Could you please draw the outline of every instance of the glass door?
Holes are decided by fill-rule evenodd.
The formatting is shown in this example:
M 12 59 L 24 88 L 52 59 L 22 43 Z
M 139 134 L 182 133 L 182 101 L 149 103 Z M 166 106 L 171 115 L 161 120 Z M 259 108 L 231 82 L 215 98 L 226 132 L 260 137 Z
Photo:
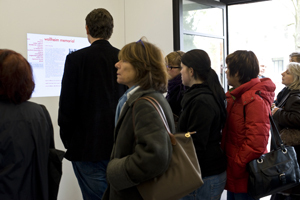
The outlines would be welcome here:
M 179 4 L 183 7 L 179 7 L 179 26 L 180 32 L 179 38 L 180 42 L 177 44 L 174 43 L 174 47 L 183 51 L 186 52 L 192 49 L 201 49 L 206 51 L 210 57 L 212 65 L 212 68 L 216 71 L 223 86 L 226 91 L 227 87 L 227 83 L 225 80 L 225 72 L 224 68 L 225 58 L 227 54 L 226 49 L 226 5 L 222 3 L 214 1 L 200 0 L 183 0 Z

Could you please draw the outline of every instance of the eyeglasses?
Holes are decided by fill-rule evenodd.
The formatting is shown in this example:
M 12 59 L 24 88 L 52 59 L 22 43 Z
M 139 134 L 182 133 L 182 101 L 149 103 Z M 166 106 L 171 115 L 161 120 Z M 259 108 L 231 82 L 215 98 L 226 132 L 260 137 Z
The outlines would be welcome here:
M 176 70 L 176 68 L 181 69 L 181 67 L 175 67 L 167 65 L 167 69 L 173 70 L 171 69 L 175 68 Z

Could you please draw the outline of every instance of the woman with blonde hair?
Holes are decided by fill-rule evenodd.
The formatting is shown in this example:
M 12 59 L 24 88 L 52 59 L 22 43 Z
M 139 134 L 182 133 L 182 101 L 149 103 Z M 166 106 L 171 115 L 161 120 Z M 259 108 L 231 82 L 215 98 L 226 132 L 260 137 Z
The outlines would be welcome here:
M 273 118 L 279 130 L 280 131 L 287 128 L 290 129 L 296 129 L 300 130 L 300 63 L 292 62 L 288 64 L 286 71 L 282 72 L 282 83 L 286 86 L 278 95 L 274 105 L 272 111 Z M 284 191 L 280 193 L 272 195 L 272 200 L 300 200 L 300 186 L 297 186 L 287 191 Z M 298 164 L 300 160 L 300 136 L 293 136 L 293 138 L 289 135 L 281 135 L 283 141 L 286 145 L 290 145 L 294 146 L 297 156 Z M 298 143 L 291 144 L 287 141 L 294 141 L 294 142 L 298 141 Z
M 115 64 L 117 71 L 117 82 L 125 85 L 129 88 L 120 99 L 116 111 L 116 124 L 114 136 L 115 139 L 110 161 L 107 168 L 107 173 L 108 187 L 103 197 L 104 200 L 110 199 L 113 200 L 136 200 L 143 199 L 138 190 L 137 186 L 164 173 L 167 169 L 171 160 L 172 150 L 172 146 L 169 136 L 159 115 L 151 103 L 145 100 L 137 100 L 141 97 L 150 96 L 158 101 L 164 112 L 172 133 L 175 130 L 172 111 L 168 103 L 163 94 L 167 89 L 168 76 L 163 56 L 159 48 L 141 38 L 141 40 L 127 44 L 121 50 L 119 54 L 119 62 Z

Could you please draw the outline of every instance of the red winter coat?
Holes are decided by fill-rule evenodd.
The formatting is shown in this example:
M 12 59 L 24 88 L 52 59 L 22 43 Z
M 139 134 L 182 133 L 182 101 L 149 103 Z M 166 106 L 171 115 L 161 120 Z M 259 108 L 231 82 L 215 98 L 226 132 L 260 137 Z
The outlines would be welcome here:
M 222 147 L 227 156 L 227 181 L 225 189 L 235 193 L 247 193 L 248 173 L 246 170 L 246 164 L 252 160 L 261 156 L 262 154 L 267 152 L 267 147 L 270 127 L 269 116 L 271 105 L 274 99 L 274 95 L 275 85 L 270 79 L 266 78 L 263 79 L 255 78 L 231 91 L 226 93 L 228 115 L 226 124 L 223 130 L 222 139 Z

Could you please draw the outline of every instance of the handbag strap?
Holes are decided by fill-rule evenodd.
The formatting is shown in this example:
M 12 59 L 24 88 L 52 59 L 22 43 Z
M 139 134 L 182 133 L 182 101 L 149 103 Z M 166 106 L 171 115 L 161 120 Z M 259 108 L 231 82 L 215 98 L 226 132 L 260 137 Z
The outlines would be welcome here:
M 273 144 L 278 147 L 282 149 L 283 151 L 285 148 L 285 146 L 281 138 L 277 127 L 271 114 L 269 113 L 270 124 L 270 128 L 272 137 L 272 141 L 274 138 L 274 142 Z
M 156 110 L 160 116 L 169 136 L 171 141 L 172 145 L 176 145 L 176 140 L 175 136 L 171 133 L 167 120 L 167 119 L 163 110 L 159 102 L 154 98 L 150 96 L 145 96 L 147 97 L 141 97 L 138 99 L 137 99 L 135 103 L 140 100 L 145 100 L 151 103 Z M 132 111 L 133 117 L 133 126 L 135 126 L 134 119 L 134 105 L 133 107 L 133 113 Z M 187 134 L 193 134 L 197 132 L 195 131 L 194 132 L 190 132 Z
M 150 102 L 154 107 L 160 115 L 161 118 L 168 133 L 171 133 L 168 123 L 167 119 L 166 118 L 165 114 L 161 106 L 158 101 L 154 98 L 150 96 L 145 96 L 147 97 L 141 97 L 141 98 L 146 100 Z
M 272 138 L 271 139 L 276 147 L 278 147 L 282 149 L 283 150 L 285 150 L 286 149 L 280 136 L 278 129 L 274 120 L 270 112 L 269 112 L 270 128 Z M 260 96 L 262 100 L 264 100 L 262 96 L 260 94 L 262 93 L 259 91 L 255 94 L 258 94 Z
M 290 95 L 290 91 L 281 101 L 277 106 L 277 107 L 282 108 L 285 104 L 287 100 Z

